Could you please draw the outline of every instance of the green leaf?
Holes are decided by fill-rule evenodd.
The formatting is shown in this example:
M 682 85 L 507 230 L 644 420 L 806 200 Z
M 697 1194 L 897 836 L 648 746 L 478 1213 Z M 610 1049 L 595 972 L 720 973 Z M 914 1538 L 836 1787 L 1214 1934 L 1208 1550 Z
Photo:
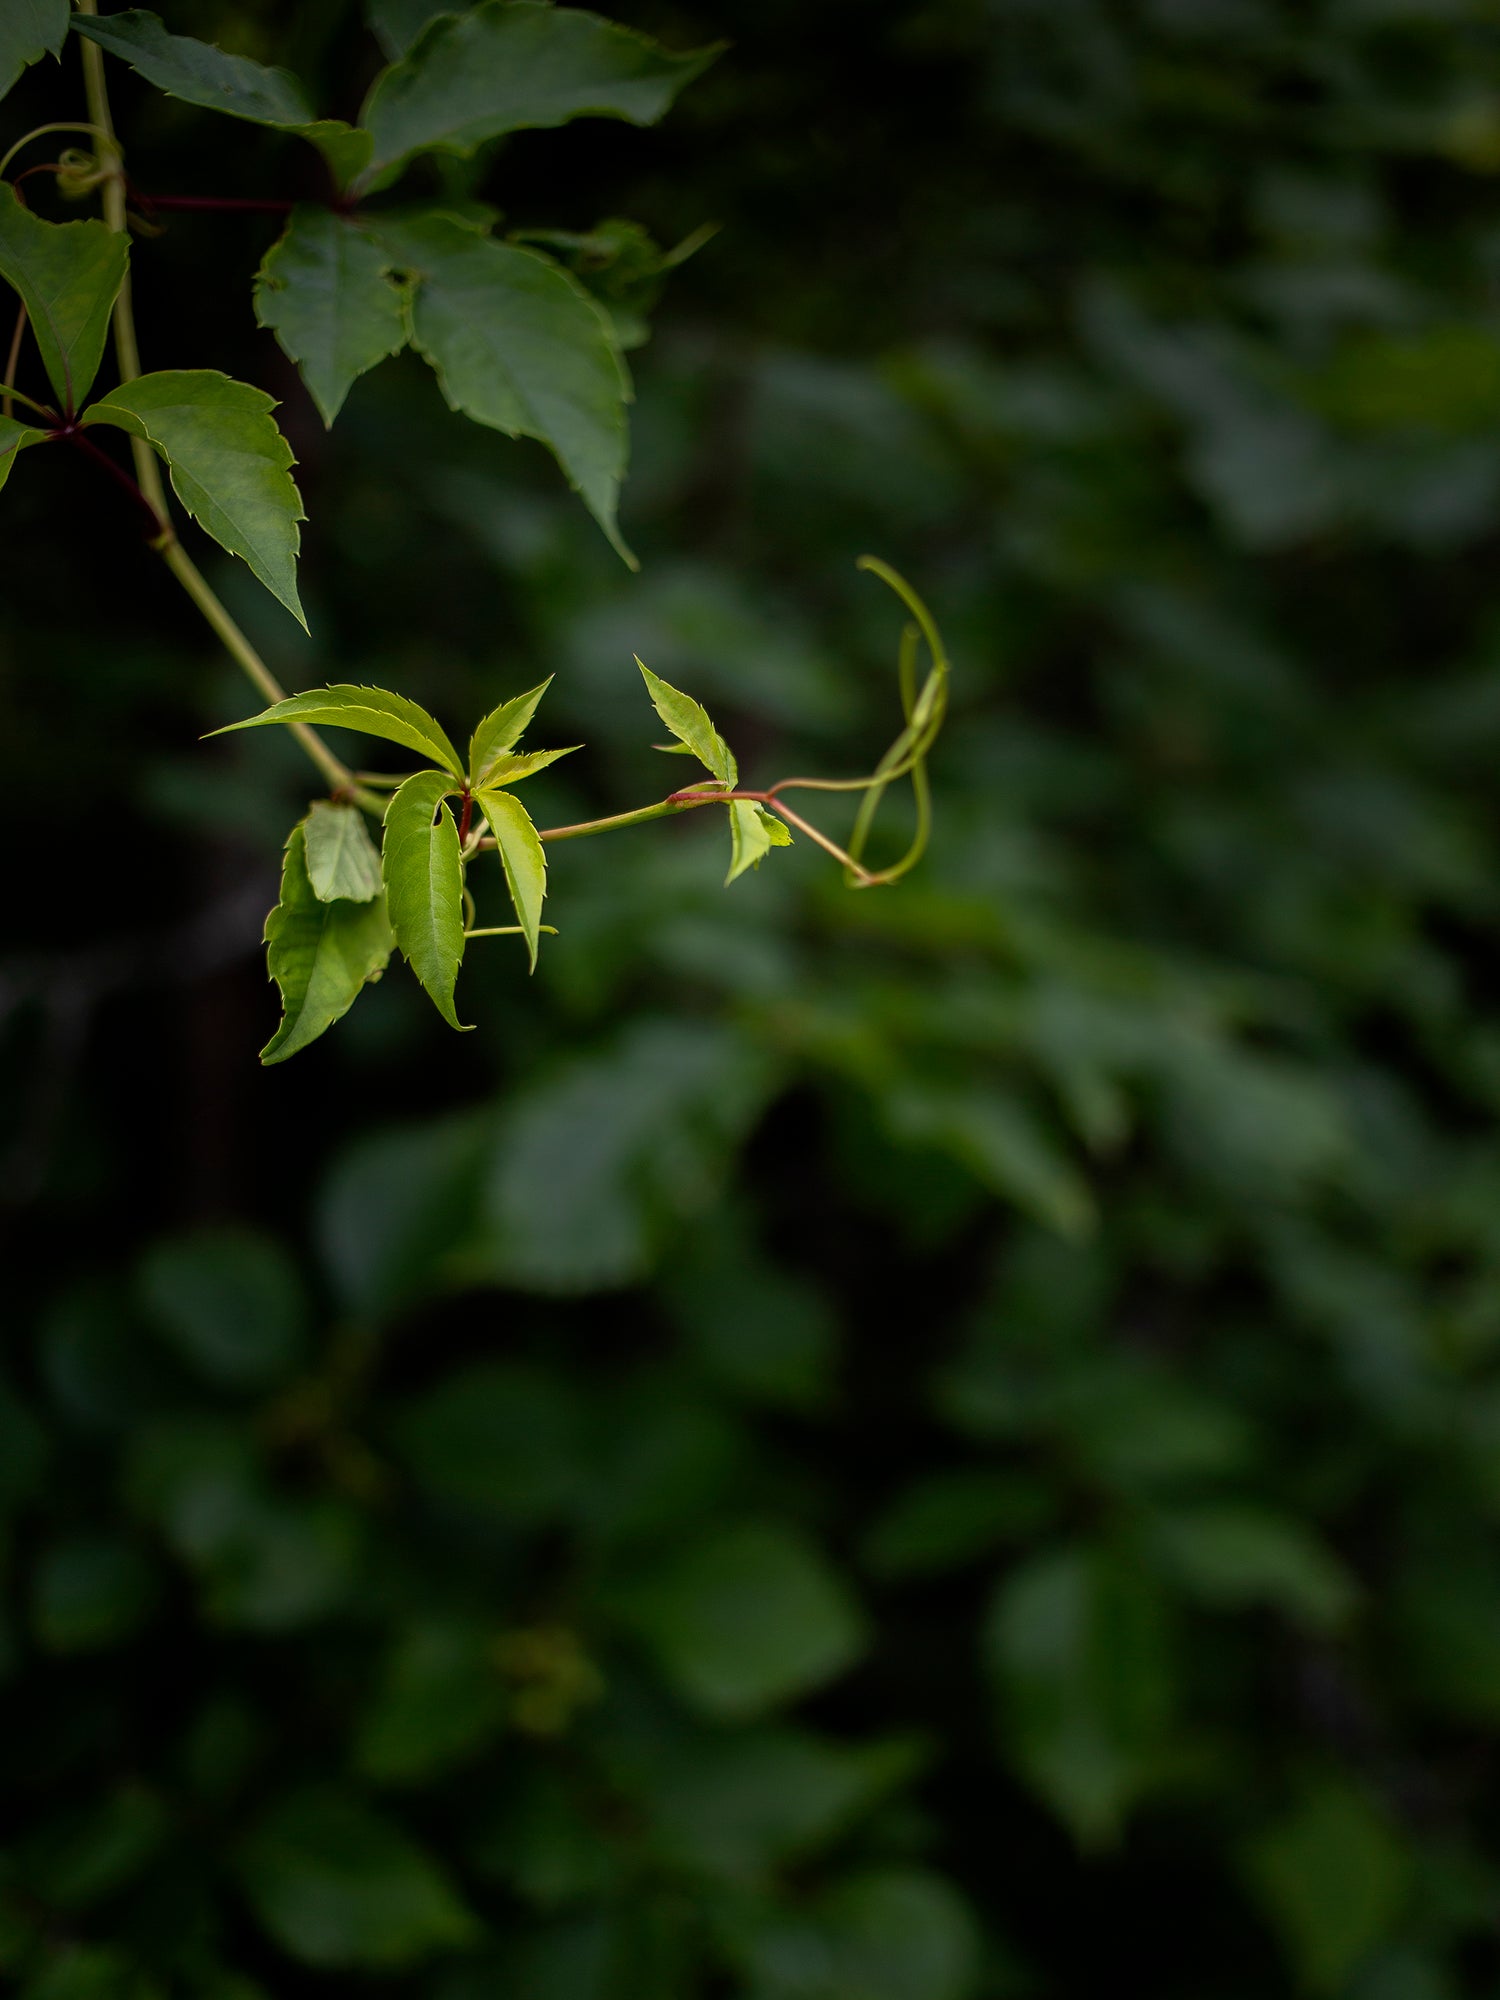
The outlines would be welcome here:
M 300 81 L 287 70 L 266 67 L 245 57 L 229 55 L 212 44 L 169 33 L 158 16 L 148 11 L 132 9 L 102 17 L 74 15 L 74 30 L 126 62 L 155 87 L 186 102 L 277 129 L 301 130 L 318 122 Z
M 25 69 L 47 54 L 58 56 L 67 32 L 70 15 L 69 0 L 8 0 L 0 13 L 0 98 L 4 97 Z
M 266 1929 L 294 1957 L 312 1965 L 400 1968 L 473 1940 L 479 1927 L 437 1865 L 397 1826 L 358 1799 L 332 1788 L 310 1787 L 283 1799 L 261 1818 L 239 1851 L 238 1869 L 246 1895 Z
M 631 394 L 629 376 L 607 315 L 570 275 L 538 253 L 495 241 L 449 214 L 381 218 L 379 231 L 393 264 L 417 280 L 410 300 L 411 340 L 432 366 L 450 407 L 511 437 L 532 437 L 546 445 L 624 560 L 635 563 L 620 537 L 615 514 L 629 446 L 626 410 Z
M 393 796 L 385 814 L 383 869 L 391 924 L 398 945 L 443 1018 L 456 1029 L 462 1028 L 454 1010 L 453 994 L 464 945 L 462 901 L 463 871 L 457 829 L 444 799 L 452 785 L 444 772 L 423 771 L 408 779 Z
M 379 855 L 366 829 L 365 816 L 357 807 L 324 801 L 314 802 L 304 822 L 307 875 L 316 897 L 323 902 L 344 900 L 361 903 L 371 902 L 382 890 Z
M 464 0 L 449 5 L 449 0 L 367 0 L 365 11 L 366 20 L 389 61 L 395 62 L 404 56 L 430 22 L 443 14 L 462 11 Z
M 64 414 L 78 409 L 92 384 L 101 360 L 114 303 L 124 280 L 129 258 L 128 238 L 96 220 L 60 224 L 48 223 L 29 212 L 10 184 L 0 184 L 0 274 L 19 294 L 26 307 L 47 374 Z
M 514 785 L 568 755 L 573 754 L 583 746 L 576 745 L 553 750 L 528 752 L 514 755 L 504 754 L 491 766 L 486 781 L 486 787 L 490 789 Z
M 361 1719 L 354 1752 L 356 1766 L 366 1778 L 385 1783 L 420 1781 L 472 1758 L 502 1727 L 507 1707 L 506 1689 L 496 1663 L 492 1636 L 483 1625 L 453 1622 L 424 1623 L 403 1630 L 388 1655 L 375 1698 Z
M 0 416 L 0 488 L 4 487 L 19 451 L 35 443 L 43 441 L 50 435 L 46 431 L 29 426 L 17 420 Z
M 739 779 L 736 760 L 701 704 L 659 678 L 637 658 L 636 663 L 644 678 L 648 692 L 658 715 L 671 732 L 726 788 L 733 789 Z
M 487 1361 L 466 1366 L 408 1401 L 396 1421 L 397 1448 L 418 1484 L 432 1495 L 494 1519 L 534 1528 L 555 1520 L 575 1506 L 593 1472 L 582 1400 L 563 1374 L 523 1361 Z
M 34 1577 L 31 1617 L 32 1628 L 43 1649 L 56 1654 L 77 1654 L 107 1649 L 133 1636 L 148 1615 L 155 1593 L 155 1580 L 144 1554 L 133 1544 L 118 1535 L 73 1536 L 45 1551 Z
M 1354 1969 L 1399 1920 L 1409 1885 L 1410 1861 L 1397 1827 L 1369 1795 L 1339 1779 L 1318 1783 L 1290 1815 L 1251 1844 L 1245 1857 L 1246 1873 L 1303 1985 L 1316 1992 L 1341 1992 Z
M 306 1297 L 295 1265 L 279 1243 L 243 1228 L 219 1227 L 171 1238 L 155 1246 L 144 1259 L 139 1276 L 139 1299 L 144 1313 L 193 1373 L 217 1388 L 248 1391 L 268 1388 L 292 1373 L 304 1355 L 308 1316 Z
M 156 372 L 119 386 L 83 413 L 84 424 L 105 422 L 146 440 L 167 463 L 174 491 L 193 518 L 230 553 L 242 557 L 261 582 L 306 627 L 295 583 L 300 521 L 305 517 L 290 469 L 295 459 L 271 415 L 276 399 L 214 370 Z
M 286 232 L 267 253 L 256 280 L 255 306 L 258 323 L 274 332 L 282 348 L 297 365 L 326 425 L 330 426 L 356 378 L 401 348 L 407 339 L 403 290 L 390 279 L 388 258 L 374 238 L 347 219 L 326 208 L 300 206 L 292 214 Z
M 761 859 L 774 847 L 786 847 L 792 845 L 792 835 L 784 822 L 760 804 L 746 801 L 732 801 L 728 807 L 732 845 L 731 865 L 726 878 L 726 887 L 750 868 L 758 868 Z
M 543 845 L 532 822 L 521 803 L 506 792 L 482 789 L 474 795 L 495 838 L 510 896 L 527 941 L 532 971 L 538 959 L 540 918 L 546 890 L 546 863 Z M 545 758 L 566 753 L 541 753 Z
M 437 149 L 466 156 L 488 140 L 524 128 L 554 127 L 582 115 L 613 117 L 644 125 L 660 119 L 679 90 L 700 73 L 718 52 L 715 47 L 678 56 L 645 36 L 576 8 L 554 8 L 537 0 L 488 0 L 465 13 L 445 15 L 422 32 L 403 60 L 377 78 L 359 121 L 374 137 L 373 173 L 389 180 L 415 153 Z
M 342 727 L 395 742 L 442 766 L 453 778 L 461 778 L 462 768 L 455 749 L 437 722 L 416 701 L 383 689 L 345 684 L 335 685 L 290 696 L 258 715 L 209 733 L 215 736 L 247 728 L 301 721 L 310 724 Z
M 319 150 L 340 192 L 347 191 L 368 165 L 371 143 L 369 134 L 338 119 L 323 119 L 301 129 L 301 135 Z
M 320 901 L 308 877 L 304 825 L 297 826 L 287 841 L 280 900 L 264 926 L 269 975 L 281 990 L 283 1020 L 259 1058 L 265 1065 L 285 1060 L 312 1042 L 346 1013 L 367 982 L 384 971 L 394 942 L 383 898 L 363 903 Z
M 1231 1609 L 1264 1602 L 1313 1630 L 1332 1631 L 1346 1624 L 1358 1601 L 1358 1588 L 1342 1564 L 1305 1525 L 1263 1506 L 1244 1502 L 1221 1502 L 1176 1508 L 1162 1515 L 1154 1532 L 1161 1558 L 1190 1591 L 1207 1603 Z
M 470 782 L 476 788 L 488 781 L 490 766 L 501 756 L 513 750 L 532 720 L 540 700 L 552 682 L 550 676 L 544 682 L 497 707 L 478 724 L 471 738 L 469 768 Z

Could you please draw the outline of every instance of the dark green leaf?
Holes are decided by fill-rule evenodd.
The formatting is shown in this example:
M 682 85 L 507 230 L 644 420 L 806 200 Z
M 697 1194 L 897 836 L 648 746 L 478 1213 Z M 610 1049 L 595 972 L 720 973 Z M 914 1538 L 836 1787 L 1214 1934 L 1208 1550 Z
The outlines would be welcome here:
M 84 423 L 109 423 L 149 442 L 168 465 L 173 489 L 191 515 L 230 553 L 244 558 L 257 577 L 306 627 L 295 583 L 302 506 L 290 469 L 295 459 L 270 413 L 277 405 L 271 396 L 213 370 L 155 372 L 119 386 L 85 412 Z
M 314 802 L 304 822 L 306 872 L 316 898 L 325 902 L 344 900 L 361 903 L 370 902 L 381 892 L 380 856 L 368 833 L 364 814 L 358 807 L 325 801 Z
M 481 1626 L 463 1623 L 423 1624 L 406 1629 L 388 1654 L 373 1701 L 362 1716 L 355 1746 L 355 1762 L 364 1775 L 380 1784 L 420 1780 L 472 1757 L 503 1725 L 507 1701 L 492 1636 Z
M 653 705 L 662 721 L 683 746 L 698 759 L 719 783 L 732 790 L 738 782 L 738 769 L 736 760 L 701 704 L 660 679 L 637 658 L 636 663 L 643 677 Z
M 58 55 L 67 32 L 70 15 L 69 0 L 8 0 L 0 13 L 0 99 L 5 96 L 26 67 L 41 59 L 45 54 Z
M 397 942 L 424 989 L 451 1027 L 462 1028 L 454 1010 L 453 994 L 464 945 L 462 900 L 463 873 L 457 829 L 444 799 L 453 787 L 445 772 L 424 771 L 407 780 L 393 796 L 386 812 L 382 863 L 391 925 Z
M 0 417 L 0 489 L 4 486 L 20 450 L 45 439 L 48 433 L 11 418 Z
M 301 1357 L 307 1328 L 307 1302 L 295 1265 L 275 1241 L 242 1228 L 222 1227 L 164 1240 L 152 1249 L 140 1267 L 139 1292 L 143 1311 L 193 1371 L 211 1383 L 230 1389 L 263 1389 L 290 1373 Z
M 593 1471 L 580 1396 L 559 1374 L 524 1363 L 493 1361 L 464 1368 L 410 1402 L 395 1426 L 398 1446 L 414 1477 L 428 1494 L 504 1521 L 533 1526 L 558 1518 L 576 1503 Z
M 400 287 L 390 279 L 388 259 L 375 239 L 351 221 L 325 208 L 302 206 L 294 211 L 285 233 L 266 255 L 257 278 L 255 300 L 258 323 L 272 330 L 286 353 L 298 366 L 326 425 L 332 424 L 354 380 L 383 359 L 399 351 L 406 341 L 405 301 Z
M 226 53 L 212 44 L 169 33 L 158 16 L 148 11 L 132 9 L 102 17 L 75 15 L 74 29 L 137 70 L 147 81 L 168 94 L 199 106 L 275 128 L 299 130 L 317 122 L 300 81 L 289 72 Z
M 537 964 L 541 912 L 546 891 L 546 862 L 544 849 L 533 823 L 521 803 L 503 791 L 481 790 L 474 794 L 495 839 L 510 896 L 527 942 L 532 970 Z
M 101 361 L 113 306 L 125 277 L 129 258 L 128 238 L 96 220 L 59 224 L 47 223 L 28 211 L 11 185 L 0 183 L 0 273 L 24 301 L 49 380 L 63 412 L 77 411 L 91 387 Z
M 967 2000 L 976 1990 L 982 1955 L 981 1935 L 972 1913 L 950 1884 L 935 1874 L 911 1867 L 885 1866 L 846 1879 L 821 1898 L 810 1913 L 770 1922 L 755 1939 L 753 2000 L 899 2000 Z
M 726 878 L 726 887 L 749 869 L 758 867 L 761 859 L 774 847 L 786 847 L 792 844 L 792 833 L 781 819 L 757 802 L 735 801 L 728 806 L 732 843 L 731 865 Z
M 343 1016 L 369 980 L 380 975 L 388 961 L 394 941 L 383 897 L 366 903 L 322 901 L 315 893 L 307 873 L 304 827 L 297 826 L 287 842 L 279 902 L 267 919 L 265 930 L 269 975 L 280 988 L 284 1016 L 275 1034 L 260 1054 L 265 1064 L 283 1061 L 309 1044 Z
M 151 1568 L 140 1549 L 117 1535 L 85 1535 L 68 1539 L 47 1550 L 39 1562 L 33 1586 L 32 1627 L 40 1646 L 58 1655 L 84 1653 L 112 1647 L 133 1636 L 147 1615 L 154 1594 Z
M 260 714 L 210 733 L 222 734 L 241 729 L 298 721 L 347 728 L 403 745 L 440 766 L 457 779 L 463 770 L 455 749 L 437 722 L 415 701 L 383 689 L 340 684 L 287 697 Z
M 517 129 L 556 126 L 581 115 L 608 116 L 648 125 L 661 117 L 678 91 L 702 71 L 718 51 L 714 48 L 677 56 L 645 36 L 576 8 L 554 8 L 536 0 L 488 0 L 463 14 L 444 16 L 422 32 L 403 60 L 376 80 L 360 121 L 374 137 L 373 173 L 389 179 L 415 153 L 436 149 L 467 155 L 486 141 Z
M 1334 1630 L 1347 1622 L 1359 1597 L 1353 1579 L 1325 1545 L 1298 1521 L 1250 1503 L 1223 1502 L 1175 1508 L 1161 1516 L 1155 1531 L 1156 1544 L 1169 1569 L 1204 1602 L 1231 1608 L 1260 1603 L 1274 1606 L 1293 1619 L 1316 1630 Z
M 617 531 L 616 510 L 627 457 L 630 380 L 606 315 L 570 275 L 537 253 L 492 240 L 445 213 L 381 221 L 380 232 L 393 264 L 416 279 L 410 310 L 413 342 L 434 368 L 449 406 L 512 437 L 532 437 L 547 445 L 622 557 L 634 563 Z
M 455 0 L 455 4 L 447 4 L 447 0 L 366 0 L 365 13 L 367 21 L 389 61 L 396 62 L 404 55 L 431 21 L 443 14 L 463 11 L 463 0 Z
M 448 1288 L 454 1252 L 473 1225 L 477 1177 L 489 1135 L 490 1115 L 486 1110 L 364 1137 L 337 1159 L 317 1204 L 317 1242 L 341 1303 L 362 1319 L 378 1323 L 416 1298 Z
M 500 757 L 514 750 L 532 719 L 542 697 L 551 683 L 551 675 L 546 681 L 497 707 L 478 724 L 471 739 L 469 765 L 470 782 L 476 788 L 487 781 L 490 766 Z
M 1247 1850 L 1246 1866 L 1250 1884 L 1282 1940 L 1284 1948 L 1303 1984 L 1316 1993 L 1336 1993 L 1373 1946 L 1393 1930 L 1407 1892 L 1409 1867 L 1401 1835 L 1387 1813 L 1370 1796 L 1338 1779 L 1318 1784 L 1287 1818 L 1261 1835 Z

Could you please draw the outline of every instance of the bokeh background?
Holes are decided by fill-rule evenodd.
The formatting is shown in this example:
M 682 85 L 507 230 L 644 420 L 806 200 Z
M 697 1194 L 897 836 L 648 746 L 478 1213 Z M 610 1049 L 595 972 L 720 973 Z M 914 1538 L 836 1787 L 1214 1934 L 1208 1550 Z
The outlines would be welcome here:
M 907 571 L 943 621 L 957 665 L 930 861 L 896 891 L 851 896 L 806 842 L 724 893 L 722 830 L 692 820 L 557 849 L 541 972 L 502 942 L 470 950 L 457 1038 L 394 970 L 322 1044 L 275 1071 L 254 1062 L 277 1016 L 257 940 L 308 774 L 278 732 L 199 743 L 254 702 L 141 547 L 127 508 L 63 454 L 33 453 L 4 495 L 0 634 L 3 1624 L 0 1628 L 0 1966 L 28 2000 L 238 2000 L 374 1993 L 433 2000 L 1194 2000 L 1491 2000 L 1500 1989 L 1500 1019 L 1500 534 L 1500 20 L 1484 0 L 619 0 L 618 19 L 728 52 L 654 132 L 596 122 L 517 138 L 451 179 L 522 229 L 634 216 L 665 243 L 723 224 L 666 290 L 637 372 L 630 576 L 538 450 L 461 425 L 409 357 L 365 379 L 330 437 L 249 304 L 268 220 L 182 216 L 135 252 L 147 366 L 218 365 L 275 391 L 301 464 L 311 644 L 226 561 L 211 572 L 290 686 L 368 679 L 417 695 L 454 726 L 553 672 L 548 739 L 590 747 L 531 787 L 544 821 L 627 808 L 668 788 L 631 653 L 705 699 L 753 775 L 861 770 L 893 733 L 896 608 L 852 563 L 867 548 Z M 162 100 L 111 67 L 133 178 L 150 192 L 296 196 L 316 185 L 296 143 Z M 378 56 L 343 0 L 177 0 L 169 24 L 318 77 L 329 110 L 353 110 Z M 0 138 L 77 111 L 76 54 L 35 71 L 0 111 Z

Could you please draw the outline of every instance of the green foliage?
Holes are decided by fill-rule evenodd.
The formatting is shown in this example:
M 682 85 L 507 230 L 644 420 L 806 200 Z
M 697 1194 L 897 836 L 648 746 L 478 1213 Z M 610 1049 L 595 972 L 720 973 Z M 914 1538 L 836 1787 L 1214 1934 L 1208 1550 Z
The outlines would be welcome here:
M 125 278 L 129 254 L 126 240 L 95 220 L 58 225 L 39 220 L 23 205 L 12 186 L 0 189 L 0 273 L 24 302 L 48 378 L 64 414 L 73 413 L 87 396 L 99 367 L 109 329 L 111 310 Z
M 66 36 L 71 10 L 69 0 L 12 0 L 0 22 L 0 99 L 7 93 L 26 67 L 40 60 L 45 54 L 59 55 Z
M 265 257 L 257 278 L 255 299 L 258 322 L 273 331 L 287 355 L 297 364 L 326 425 L 331 426 L 356 378 L 404 347 L 407 336 L 404 295 L 391 276 L 389 261 L 374 237 L 351 222 L 325 209 L 302 207 L 293 212 L 285 233 Z
M 484 787 L 474 795 L 496 844 L 512 904 L 526 939 L 532 971 L 536 968 L 541 912 L 546 890 L 546 858 L 537 831 L 523 805 L 506 791 Z M 506 774 L 502 772 L 496 775 L 502 782 Z
M 364 816 L 353 806 L 317 800 L 303 823 L 307 877 L 316 897 L 325 903 L 343 900 L 368 903 L 380 893 L 381 884 L 379 856 L 366 830 Z
M 186 36 L 170 33 L 155 13 L 131 8 L 99 18 L 84 14 L 74 16 L 74 30 L 129 64 L 159 90 L 189 103 L 280 130 L 300 131 L 316 119 L 297 78 L 285 69 L 271 68 Z
M 309 822 L 294 827 L 286 846 L 279 901 L 265 922 L 268 973 L 279 989 L 283 1013 L 276 1033 L 260 1054 L 264 1063 L 280 1062 L 298 1052 L 343 1017 L 368 982 L 381 976 L 395 944 L 402 942 L 388 913 L 385 893 L 348 898 L 321 895 L 310 878 L 306 842 Z
M 454 1010 L 454 988 L 464 948 L 463 869 L 459 836 L 446 800 L 454 788 L 444 772 L 419 772 L 401 784 L 385 810 L 382 867 L 391 928 L 396 943 L 444 1019 L 456 1029 L 463 1027 Z

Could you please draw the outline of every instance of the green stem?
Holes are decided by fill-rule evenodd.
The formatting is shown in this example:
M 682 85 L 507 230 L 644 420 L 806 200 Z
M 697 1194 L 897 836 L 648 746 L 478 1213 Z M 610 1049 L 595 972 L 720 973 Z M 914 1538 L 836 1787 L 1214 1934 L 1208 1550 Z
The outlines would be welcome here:
M 64 121 L 44 124 L 26 133 L 13 144 L 0 159 L 0 177 L 4 176 L 6 170 L 18 153 L 37 138 L 54 133 L 86 133 L 111 145 L 113 135 L 99 125 Z M 94 12 L 93 6 L 81 6 L 79 11 Z
M 674 815 L 700 804 L 719 802 L 713 799 L 706 798 L 699 800 L 685 800 L 669 799 L 626 813 L 563 827 L 539 830 L 539 838 L 544 841 L 555 841 L 589 836 L 595 833 L 619 829 Z

